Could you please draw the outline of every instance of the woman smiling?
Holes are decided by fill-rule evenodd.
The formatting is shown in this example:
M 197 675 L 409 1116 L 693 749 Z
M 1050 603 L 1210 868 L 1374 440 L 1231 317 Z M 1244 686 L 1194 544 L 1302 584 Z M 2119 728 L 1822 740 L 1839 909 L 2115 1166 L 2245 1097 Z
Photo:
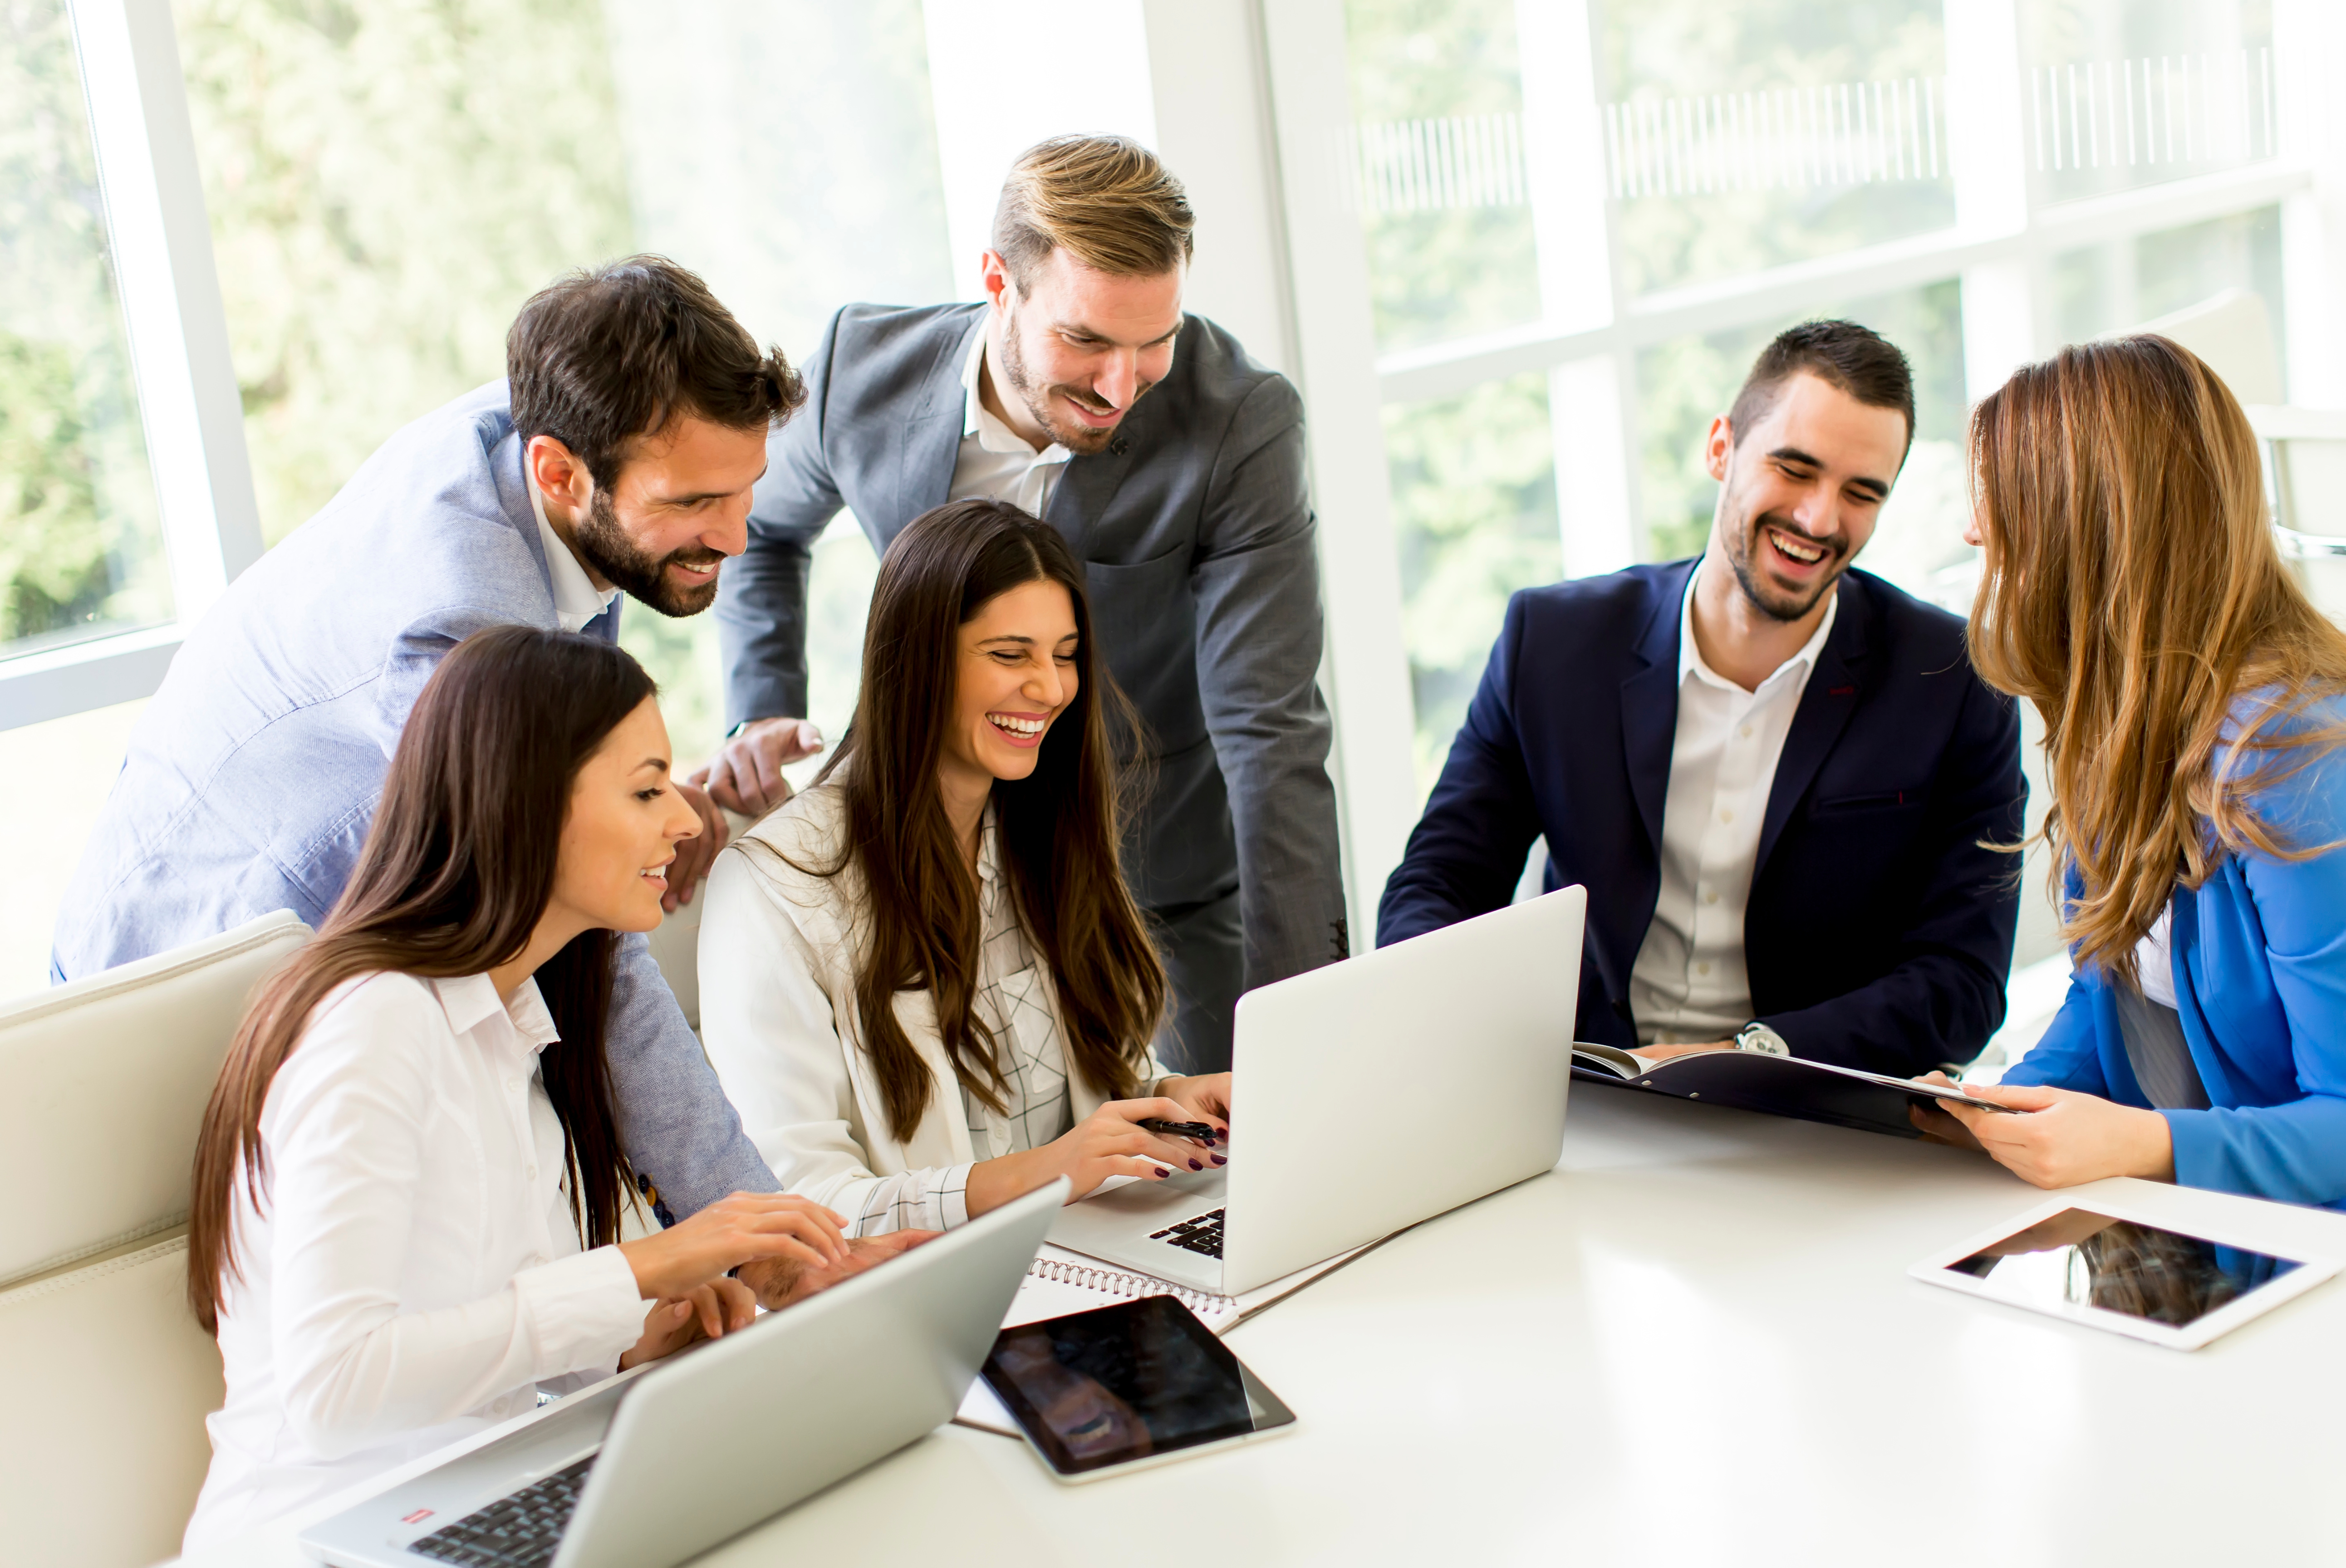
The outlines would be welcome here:
M 1221 1161 L 1209 1145 L 1148 1133 L 1144 1118 L 1202 1121 L 1227 1132 L 1229 1076 L 1163 1077 L 1147 1050 L 1165 1008 L 1166 975 L 1118 868 L 1119 825 L 1107 718 L 1122 702 L 1093 660 L 1081 569 L 1056 531 L 1011 505 L 973 499 L 933 509 L 896 537 L 881 566 L 866 633 L 858 715 L 821 779 L 720 854 L 705 892 L 700 964 L 705 1044 L 751 1136 L 785 1186 L 849 1216 L 851 1235 L 952 1227 L 1066 1174 L 1080 1197 L 1114 1175 L 1150 1179 Z

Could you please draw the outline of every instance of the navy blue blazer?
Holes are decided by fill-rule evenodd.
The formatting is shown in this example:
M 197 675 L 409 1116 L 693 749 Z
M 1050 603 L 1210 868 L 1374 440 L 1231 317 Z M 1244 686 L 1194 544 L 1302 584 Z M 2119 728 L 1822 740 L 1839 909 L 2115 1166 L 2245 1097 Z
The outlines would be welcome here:
M 1771 788 L 1744 929 L 1754 1012 L 1805 1058 L 1904 1075 L 1974 1056 L 2002 1022 L 2020 896 L 2014 857 L 1981 845 L 2019 840 L 2025 802 L 2016 706 L 1978 680 L 1965 656 L 1964 622 L 1859 570 L 1841 579 L 1836 621 L 1794 715 Z M 1422 819 L 1382 897 L 1376 940 L 1382 946 L 1507 904 L 1535 837 L 1547 839 L 1546 889 L 1585 883 L 1589 901 L 1576 1033 L 1620 1047 L 1636 1044 L 1629 975 L 1658 902 L 1663 809 L 1675 735 L 1681 602 L 1693 560 L 1527 589 L 1514 596 L 1481 683 Z

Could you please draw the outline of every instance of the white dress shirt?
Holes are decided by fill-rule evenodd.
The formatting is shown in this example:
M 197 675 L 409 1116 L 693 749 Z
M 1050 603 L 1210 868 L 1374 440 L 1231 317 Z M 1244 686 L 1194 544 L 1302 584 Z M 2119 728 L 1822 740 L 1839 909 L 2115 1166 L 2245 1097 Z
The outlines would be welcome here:
M 621 591 L 617 587 L 598 591 L 566 543 L 549 523 L 542 495 L 532 475 L 525 479 L 549 567 L 552 592 L 558 620 L 564 628 L 576 633 L 607 610 Z
M 2172 896 L 2168 906 L 2162 910 L 2153 926 L 2138 942 L 2136 954 L 2139 990 L 2147 999 L 2173 1010 L 2179 1005 L 2175 983 L 2171 951 Z
M 842 796 L 834 783 L 799 794 L 719 855 L 702 895 L 699 972 L 704 1046 L 750 1136 L 786 1190 L 831 1207 L 858 1237 L 906 1228 L 945 1229 L 965 1223 L 970 1166 L 1051 1143 L 1107 1098 L 1068 1070 L 1051 969 L 1029 942 L 1001 871 L 999 841 L 989 808 L 978 857 L 983 937 L 974 1011 L 993 1033 L 1008 1090 L 1002 1113 L 963 1090 L 937 1029 L 929 992 L 898 992 L 896 1018 L 932 1074 L 930 1105 L 920 1125 L 901 1141 L 891 1134 L 871 1060 L 860 1043 L 853 988 L 863 910 L 860 881 L 852 869 L 826 878 L 808 869 L 835 864 L 845 830 Z M 1148 1095 L 1161 1073 L 1152 1059 L 1141 1073 Z
M 1005 422 L 984 408 L 980 392 L 988 333 L 979 330 L 966 359 L 963 377 L 965 392 L 964 428 L 947 500 L 983 497 L 1012 504 L 1039 518 L 1043 515 L 1072 453 L 1056 441 L 1037 453 Z
M 537 1053 L 557 1037 L 533 981 L 503 1004 L 487 975 L 437 981 L 379 972 L 331 993 L 272 1082 L 260 1124 L 268 1166 L 263 1205 L 256 1211 L 240 1181 L 232 1217 L 240 1277 L 229 1280 L 218 1330 L 227 1382 L 225 1408 L 207 1419 L 215 1455 L 186 1537 L 188 1549 L 222 1541 L 535 1405 L 538 1383 L 578 1372 L 605 1377 L 642 1333 L 646 1310 L 629 1265 L 615 1246 L 581 1251 L 568 1206 L 564 1135 L 538 1076 Z
M 1678 703 L 1665 807 L 1658 906 L 1632 968 L 1631 1003 L 1640 1044 L 1705 1043 L 1730 1037 L 1752 1019 L 1749 984 L 1744 952 L 1744 922 L 1766 809 L 1789 728 L 1837 616 L 1837 590 L 1811 638 L 1750 693 L 1710 669 L 1701 657 L 1693 631 L 1691 605 L 1707 560 L 1691 574 L 1681 606 Z

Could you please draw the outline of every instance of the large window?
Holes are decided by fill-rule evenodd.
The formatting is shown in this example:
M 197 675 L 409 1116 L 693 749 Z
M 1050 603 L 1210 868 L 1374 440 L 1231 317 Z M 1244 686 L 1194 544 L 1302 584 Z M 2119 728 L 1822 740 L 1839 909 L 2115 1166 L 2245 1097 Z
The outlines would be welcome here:
M 1977 554 L 1963 544 L 1964 413 L 2016 363 L 2071 342 L 2252 296 L 2217 343 L 2193 339 L 2249 401 L 2280 401 L 2289 355 L 2290 281 L 2285 206 L 2313 181 L 2292 142 L 2286 31 L 2259 0 L 1342 0 L 1347 206 L 1358 224 L 1382 400 L 1390 521 L 1413 716 L 1411 764 L 1422 792 L 1447 750 L 1514 588 L 1703 549 L 1718 490 L 1699 464 L 1700 441 L 1769 336 L 1800 319 L 1836 314 L 1865 322 L 1904 348 L 1917 372 L 1916 444 L 1862 565 L 1953 610 L 1969 607 Z M 2270 341 L 2243 341 L 2236 323 L 2261 317 Z
M 69 13 L 63 0 L 0 0 L 0 659 L 26 656 L 170 620 L 171 589 L 89 120 Z
M 1068 28 L 1039 0 L 445 0 L 430 6 L 240 0 L 0 0 L 0 722 L 17 761 L 83 749 L 74 798 L 97 799 L 133 700 L 159 682 L 180 632 L 240 569 L 309 516 L 397 426 L 502 371 L 502 336 L 521 300 L 565 270 L 644 248 L 699 269 L 759 336 L 802 357 L 829 311 L 852 299 L 923 303 L 959 294 L 1008 158 L 1042 135 L 1116 128 L 1155 145 L 1189 185 L 1202 225 L 1190 300 L 1300 382 L 1310 417 L 1352 917 L 1362 934 L 1516 588 L 1700 549 L 1715 497 L 1697 445 L 1767 336 L 1804 316 L 1841 313 L 1875 326 L 1909 352 L 1921 394 L 1916 445 L 1862 565 L 1952 607 L 1966 601 L 1977 565 L 1962 543 L 1964 411 L 2018 364 L 2077 340 L 2158 321 L 2210 357 L 2249 401 L 2346 405 L 2346 145 L 2324 100 L 2346 62 L 2346 10 L 2322 0 L 1143 0 L 1096 26 Z M 820 543 L 813 583 L 811 717 L 835 736 L 848 714 L 872 558 L 846 519 Z M 719 722 L 713 624 L 630 609 L 624 637 L 662 679 L 680 756 L 706 751 Z M 69 857 L 70 824 L 18 850 Z
M 699 271 L 760 339 L 802 358 L 831 309 L 854 298 L 919 301 L 946 297 L 944 218 L 918 0 L 675 6 L 642 0 L 465 0 L 441 6 L 288 7 L 259 0 L 178 0 L 181 46 L 265 536 L 274 542 L 311 515 L 395 428 L 504 371 L 504 333 L 523 300 L 566 270 L 641 249 L 668 254 Z M 632 603 L 622 616 L 622 640 L 658 677 L 678 757 L 704 756 L 720 729 L 720 675 L 711 617 L 670 620 Z M 835 735 L 852 704 L 856 647 L 874 562 L 852 523 L 843 520 L 820 543 L 811 641 L 814 718 Z

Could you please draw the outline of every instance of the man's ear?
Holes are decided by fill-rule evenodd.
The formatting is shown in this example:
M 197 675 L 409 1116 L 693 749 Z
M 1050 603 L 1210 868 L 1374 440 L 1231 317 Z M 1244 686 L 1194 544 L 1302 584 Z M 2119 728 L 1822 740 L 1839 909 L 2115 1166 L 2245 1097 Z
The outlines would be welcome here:
M 585 464 L 558 439 L 543 433 L 531 437 L 525 452 L 530 475 L 546 500 L 566 507 L 583 508 L 592 500 L 593 481 Z
M 1726 482 L 1735 443 L 1735 434 L 1727 415 L 1721 414 L 1714 418 L 1708 429 L 1704 448 L 1704 460 L 1706 471 L 1712 479 L 1722 484 Z
M 981 255 L 981 284 L 986 298 L 992 305 L 1005 311 L 1015 303 L 1016 292 L 1015 282 L 1006 261 L 999 252 L 989 249 Z

